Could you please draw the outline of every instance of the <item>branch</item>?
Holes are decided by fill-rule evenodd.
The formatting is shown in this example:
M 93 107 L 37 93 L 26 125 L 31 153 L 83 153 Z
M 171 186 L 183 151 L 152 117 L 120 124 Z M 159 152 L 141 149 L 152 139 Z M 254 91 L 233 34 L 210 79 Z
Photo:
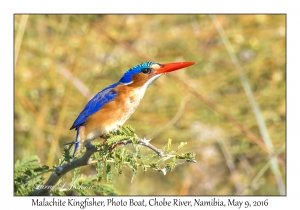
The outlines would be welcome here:
M 49 196 L 51 195 L 51 191 L 52 189 L 55 185 L 62 177 L 64 175 L 70 171 L 76 168 L 90 164 L 90 157 L 96 152 L 100 152 L 98 151 L 96 146 L 89 142 L 84 146 L 86 147 L 86 151 L 83 155 L 83 156 L 78 159 L 72 161 L 61 166 L 56 167 L 51 175 L 44 185 L 41 188 L 43 189 L 38 189 L 33 191 L 31 195 L 38 196 Z M 156 148 L 156 147 L 149 143 L 150 140 L 142 139 L 138 139 L 137 144 L 147 147 L 154 151 L 158 156 L 165 156 L 165 154 L 160 150 Z M 121 142 L 124 146 L 125 145 L 132 143 L 132 140 L 126 140 Z
M 151 139 L 150 140 L 146 140 L 145 138 L 143 139 L 138 139 L 137 144 L 147 147 L 154 151 L 158 156 L 164 156 L 165 154 L 160 150 L 155 147 L 151 144 L 149 143 Z M 133 140 L 128 140 L 121 142 L 125 145 L 133 142 L 131 141 Z

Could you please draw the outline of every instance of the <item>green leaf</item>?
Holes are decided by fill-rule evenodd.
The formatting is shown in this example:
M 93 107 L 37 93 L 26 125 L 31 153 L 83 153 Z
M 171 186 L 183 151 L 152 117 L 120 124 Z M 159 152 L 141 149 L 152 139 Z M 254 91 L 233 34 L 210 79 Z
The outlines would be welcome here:
M 168 139 L 168 141 L 166 153 L 169 153 L 171 149 L 172 139 Z
M 108 163 L 106 166 L 106 179 L 108 183 L 112 182 L 112 178 L 113 174 L 112 173 L 111 167 Z
M 75 183 L 79 176 L 79 173 L 81 168 L 75 168 L 73 174 L 72 182 Z
M 97 181 L 102 181 L 103 177 L 104 169 L 104 165 L 105 167 L 104 163 L 100 162 L 97 162 L 96 165 Z
M 133 175 L 131 179 L 131 184 L 133 181 L 135 177 L 136 179 L 137 173 L 138 175 L 137 171 L 138 170 L 133 170 Z
M 184 146 L 188 143 L 186 142 L 181 142 L 177 149 L 178 152 L 183 146 Z
M 73 158 L 71 154 L 70 153 L 70 148 L 72 147 L 65 147 L 64 150 L 63 156 L 65 161 L 68 162 L 70 162 L 72 159 Z
M 94 187 L 94 191 L 97 195 L 101 195 L 112 196 L 118 195 L 118 194 L 115 188 L 111 185 L 106 184 L 100 185 L 101 184 L 96 184 Z
M 38 168 L 35 168 L 34 171 L 37 172 L 43 172 L 49 170 L 49 166 L 44 165 Z

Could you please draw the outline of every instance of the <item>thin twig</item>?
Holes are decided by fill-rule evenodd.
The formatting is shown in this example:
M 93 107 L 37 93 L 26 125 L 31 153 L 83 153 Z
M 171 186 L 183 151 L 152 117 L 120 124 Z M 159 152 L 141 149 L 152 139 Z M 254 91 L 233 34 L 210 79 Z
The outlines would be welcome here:
M 74 76 L 73 76 L 72 72 L 68 69 L 61 65 L 58 68 L 58 72 L 64 76 L 67 80 L 71 80 L 72 83 L 83 96 L 86 97 L 87 100 L 90 100 L 93 96 L 89 89 L 78 77 Z
M 217 138 L 216 140 L 218 143 L 220 147 L 226 161 L 227 167 L 228 167 L 231 174 L 233 183 L 235 186 L 236 190 L 236 194 L 240 194 L 242 190 L 241 183 L 240 185 L 239 175 L 237 171 L 234 163 L 233 158 L 228 149 L 226 142 L 221 138 Z

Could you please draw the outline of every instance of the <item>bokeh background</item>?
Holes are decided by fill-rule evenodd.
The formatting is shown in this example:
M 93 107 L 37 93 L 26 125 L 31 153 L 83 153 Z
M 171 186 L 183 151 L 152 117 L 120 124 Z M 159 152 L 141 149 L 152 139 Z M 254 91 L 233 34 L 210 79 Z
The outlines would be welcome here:
M 132 171 L 126 168 L 121 176 L 115 175 L 113 182 L 120 195 L 285 195 L 286 171 L 286 156 L 285 152 L 286 126 L 286 15 L 84 15 L 15 15 L 14 22 L 15 38 L 15 65 L 14 150 L 15 160 L 36 154 L 41 160 L 41 164 L 55 165 L 62 154 L 63 148 L 62 144 L 74 140 L 76 132 L 68 130 L 79 113 L 90 98 L 105 87 L 121 78 L 122 74 L 131 67 L 145 61 L 156 61 L 162 63 L 181 61 L 196 61 L 197 65 L 163 76 L 149 87 L 139 107 L 126 124 L 132 125 L 140 137 L 154 138 L 151 143 L 158 147 L 166 145 L 168 138 L 173 139 L 173 146 L 182 141 L 189 142 L 183 150 L 195 152 L 197 163 L 180 164 L 174 171 L 166 175 L 155 171 L 142 172 L 131 182 Z M 250 87 L 260 109 L 259 116 L 263 118 L 267 129 L 260 131 L 258 122 L 243 86 L 247 85 L 239 77 L 239 67 L 248 78 Z M 87 166 L 83 169 L 83 173 L 92 173 L 95 168 Z M 269 135 L 270 139 L 268 147 L 262 133 Z M 70 180 L 70 174 L 64 178 Z M 236 55 L 237 63 L 233 62 Z

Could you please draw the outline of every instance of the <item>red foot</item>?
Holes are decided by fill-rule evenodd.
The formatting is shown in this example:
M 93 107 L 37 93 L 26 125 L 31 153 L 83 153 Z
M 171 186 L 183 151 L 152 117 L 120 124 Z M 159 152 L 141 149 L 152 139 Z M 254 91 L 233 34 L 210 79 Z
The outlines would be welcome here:
M 123 144 L 123 142 L 120 142 L 110 147 L 109 147 L 108 151 L 109 149 L 110 152 L 114 149 L 119 145 Z M 105 139 L 104 140 L 102 144 L 103 145 L 105 145 L 107 141 L 104 135 L 102 135 L 98 137 Z
M 104 145 L 106 144 L 106 139 L 104 135 L 102 135 L 98 137 L 104 139 L 103 143 L 101 144 Z
M 119 145 L 122 145 L 123 143 L 124 142 L 120 142 L 110 147 L 109 150 L 110 152 L 114 149 Z

